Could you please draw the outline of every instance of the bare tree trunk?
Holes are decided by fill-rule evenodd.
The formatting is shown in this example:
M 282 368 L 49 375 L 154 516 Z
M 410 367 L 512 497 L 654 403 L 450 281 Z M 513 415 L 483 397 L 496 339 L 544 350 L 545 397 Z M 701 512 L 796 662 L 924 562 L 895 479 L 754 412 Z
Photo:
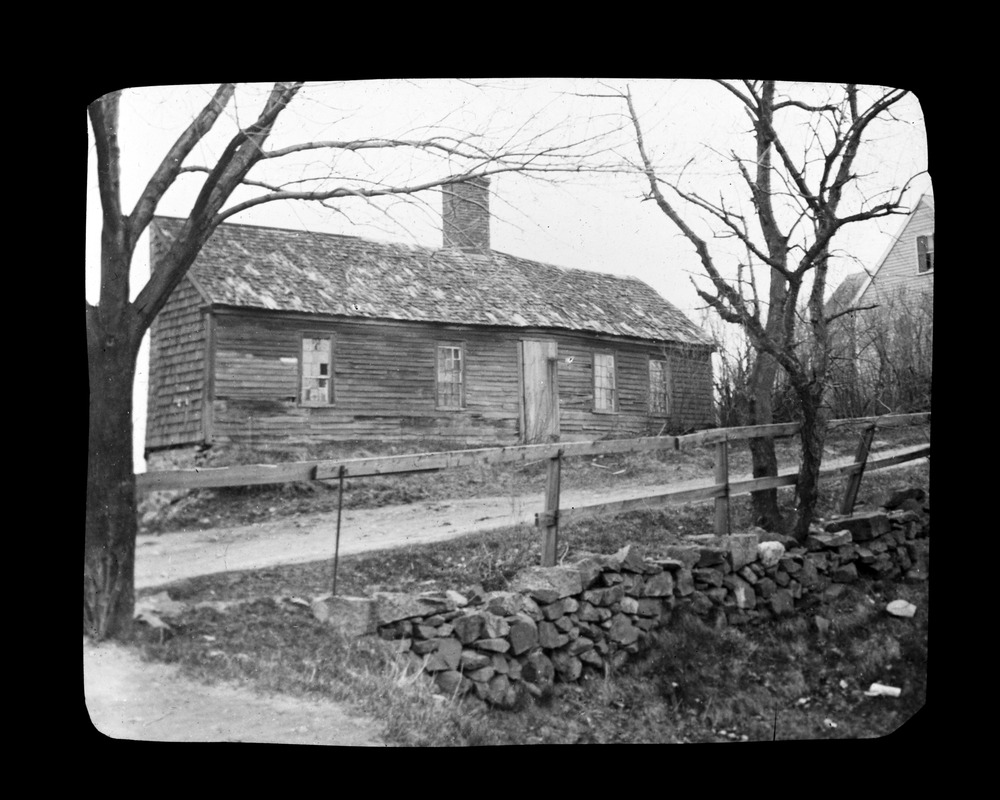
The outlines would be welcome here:
M 131 636 L 134 610 L 134 553 L 137 525 L 132 433 L 132 387 L 139 346 L 126 336 L 107 335 L 100 327 L 96 312 L 88 310 L 87 321 L 89 352 L 90 399 L 84 585 L 84 633 L 98 639 L 113 638 L 124 640 Z
M 800 542 L 806 538 L 819 500 L 819 478 L 826 433 L 828 412 L 822 403 L 822 390 L 817 390 L 817 384 L 813 383 L 797 390 L 803 415 L 800 433 L 801 449 L 801 461 L 796 492 L 797 496 L 797 515 L 793 535 Z
M 759 352 L 755 358 L 749 381 L 750 399 L 750 425 L 772 424 L 773 420 L 773 393 L 778 364 L 770 354 Z M 771 531 L 781 530 L 782 520 L 777 498 L 777 488 L 751 492 L 752 511 L 755 523 Z M 752 461 L 753 477 L 758 478 L 776 476 L 778 467 L 773 438 L 757 438 L 749 440 Z

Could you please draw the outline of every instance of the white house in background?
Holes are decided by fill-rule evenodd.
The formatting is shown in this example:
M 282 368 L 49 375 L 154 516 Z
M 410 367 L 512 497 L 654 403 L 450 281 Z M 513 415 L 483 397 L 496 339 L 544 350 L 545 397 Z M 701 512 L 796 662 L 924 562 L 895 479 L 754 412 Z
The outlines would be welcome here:
M 833 402 L 840 405 L 838 413 L 846 415 L 882 413 L 891 407 L 894 411 L 917 410 L 929 403 L 932 347 L 935 257 L 934 244 L 934 198 L 925 192 L 919 199 L 882 256 L 872 269 L 848 275 L 827 301 L 827 316 L 840 314 L 831 325 L 833 352 Z M 856 308 L 856 313 L 841 313 Z
M 934 200 L 932 195 L 923 194 L 875 267 L 861 283 L 852 301 L 851 306 L 884 305 L 895 301 L 902 295 L 909 303 L 916 303 L 920 295 L 933 297 L 934 281 Z

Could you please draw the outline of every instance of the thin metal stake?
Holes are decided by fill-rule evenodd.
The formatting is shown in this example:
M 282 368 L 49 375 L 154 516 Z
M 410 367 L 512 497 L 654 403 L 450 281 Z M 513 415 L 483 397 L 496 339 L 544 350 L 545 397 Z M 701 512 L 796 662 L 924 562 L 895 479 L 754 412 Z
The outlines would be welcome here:
M 344 478 L 345 468 L 342 464 L 339 469 L 338 504 L 334 558 L 333 567 L 333 574 L 332 593 L 335 597 L 337 593 L 337 577 L 339 554 L 339 548 L 341 524 L 341 517 L 343 496 Z

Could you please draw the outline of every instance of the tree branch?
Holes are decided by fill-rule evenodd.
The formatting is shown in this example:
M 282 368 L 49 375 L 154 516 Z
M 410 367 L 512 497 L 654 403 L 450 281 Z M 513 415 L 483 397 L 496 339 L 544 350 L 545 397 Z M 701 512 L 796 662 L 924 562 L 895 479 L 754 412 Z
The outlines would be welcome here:
M 179 283 L 217 224 L 216 214 L 234 190 L 243 180 L 250 168 L 262 158 L 262 145 L 270 134 L 279 115 L 301 88 L 302 83 L 276 83 L 273 88 L 258 119 L 251 126 L 237 132 L 224 150 L 215 167 L 208 176 L 177 238 L 152 272 L 150 278 L 133 303 L 137 330 L 146 330 L 173 290 Z
M 178 175 L 184 171 L 182 165 L 185 159 L 213 126 L 235 92 L 235 84 L 223 84 L 217 90 L 214 96 L 172 146 L 150 179 L 135 206 L 129 219 L 130 228 L 134 242 L 148 225 L 162 196 L 173 183 Z

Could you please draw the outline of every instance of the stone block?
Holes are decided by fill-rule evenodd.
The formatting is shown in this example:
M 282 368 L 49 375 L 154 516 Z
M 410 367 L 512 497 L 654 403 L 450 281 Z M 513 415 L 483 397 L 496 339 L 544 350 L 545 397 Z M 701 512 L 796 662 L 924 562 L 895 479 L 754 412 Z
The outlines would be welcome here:
M 540 603 L 550 603 L 565 597 L 581 593 L 583 589 L 580 573 L 573 567 L 557 566 L 555 567 L 528 567 L 516 575 L 510 583 L 510 590 L 527 594 Z
M 890 531 L 891 527 L 887 512 L 880 510 L 853 514 L 849 516 L 839 518 L 827 524 L 826 530 L 830 531 L 833 527 L 839 530 L 848 530 L 852 535 L 853 541 L 858 542 L 869 541 Z
M 758 539 L 756 534 L 749 533 L 747 534 L 732 534 L 725 539 L 729 554 L 729 558 L 732 569 L 737 571 L 757 560 Z
M 768 605 L 771 611 L 777 616 L 789 614 L 794 611 L 794 599 L 791 591 L 787 589 L 778 589 L 772 594 L 768 600 Z
M 524 609 L 524 599 L 519 593 L 510 591 L 494 591 L 488 593 L 483 596 L 483 605 L 485 605 L 485 609 L 491 613 L 501 616 L 507 616 L 518 613 Z
M 853 563 L 841 565 L 830 573 L 830 579 L 837 583 L 848 583 L 856 581 L 858 577 L 857 568 Z
M 504 638 L 488 638 L 477 640 L 474 644 L 474 648 L 492 653 L 506 653 L 511 647 L 510 642 Z
M 613 641 L 619 644 L 624 645 L 630 644 L 636 641 L 642 633 L 640 629 L 635 627 L 629 617 L 624 614 L 620 613 L 613 617 L 608 633 L 608 637 Z
M 701 554 L 700 547 L 693 545 L 670 545 L 665 548 L 665 555 L 670 559 L 680 561 L 683 566 L 689 569 L 695 566 L 700 559 Z
M 483 630 L 482 634 L 483 638 L 501 638 L 506 636 L 509 632 L 510 626 L 505 618 L 496 614 L 487 611 L 482 614 L 483 620 Z
M 564 650 L 560 650 L 551 655 L 551 661 L 556 672 L 562 680 L 571 682 L 577 680 L 582 672 L 582 661 L 577 657 Z
M 836 548 L 846 544 L 850 544 L 853 540 L 851 532 L 845 529 L 837 529 L 837 530 L 818 532 L 809 534 L 806 539 L 806 547 L 810 550 L 821 550 L 825 548 Z
M 569 637 L 559 631 L 552 622 L 543 621 L 538 624 L 538 641 L 541 646 L 547 649 L 555 649 L 561 647 L 569 642 Z
M 474 671 L 492 665 L 492 657 L 488 654 L 468 649 L 463 649 L 461 653 L 459 668 L 464 671 Z
M 645 583 L 643 596 L 649 598 L 672 596 L 674 591 L 674 578 L 672 573 L 668 571 L 664 571 L 648 578 Z
M 757 546 L 757 556 L 761 565 L 766 568 L 777 566 L 783 557 L 786 549 L 782 543 L 775 541 L 760 542 Z
M 663 601 L 655 597 L 639 599 L 637 603 L 637 614 L 643 617 L 652 617 L 657 618 L 661 615 L 663 608 Z
M 442 692 L 450 696 L 459 693 L 463 681 L 463 677 L 462 673 L 456 670 L 444 670 L 436 673 L 434 677 L 435 683 Z
M 758 583 L 759 577 L 755 570 L 751 569 L 750 564 L 740 569 L 737 574 L 742 578 L 752 585 Z
M 457 670 L 461 662 L 462 646 L 457 639 L 450 637 L 437 640 L 436 649 L 430 654 L 425 667 L 426 671 L 433 672 L 452 670 Z
M 526 656 L 521 663 L 521 680 L 532 683 L 544 691 L 546 688 L 550 688 L 555 674 L 555 669 L 550 659 L 544 654 L 539 651 L 535 651 Z
M 376 606 L 377 621 L 380 626 L 405 619 L 411 619 L 428 616 L 445 611 L 454 610 L 454 604 L 442 593 L 430 593 L 418 595 L 394 592 L 376 592 L 373 596 Z
M 484 622 L 483 614 L 479 612 L 474 612 L 456 618 L 452 623 L 454 631 L 454 635 L 464 644 L 468 644 L 483 636 Z
M 732 592 L 737 608 L 742 610 L 747 609 L 753 609 L 756 605 L 756 595 L 752 586 L 746 581 L 739 576 L 731 575 L 724 578 L 724 585 L 728 587 Z
M 714 569 L 693 569 L 692 573 L 694 580 L 699 583 L 714 587 L 722 586 L 724 576 L 721 571 Z
M 375 633 L 378 627 L 375 601 L 369 598 L 324 595 L 315 599 L 311 604 L 312 613 L 316 619 L 332 628 L 344 637 L 357 637 Z
M 692 612 L 701 616 L 705 615 L 712 609 L 714 604 L 710 598 L 703 592 L 696 590 L 690 594 L 690 608 Z
M 647 571 L 647 565 L 635 549 L 631 545 L 627 545 L 618 551 L 612 556 L 619 570 L 627 572 L 642 574 Z

